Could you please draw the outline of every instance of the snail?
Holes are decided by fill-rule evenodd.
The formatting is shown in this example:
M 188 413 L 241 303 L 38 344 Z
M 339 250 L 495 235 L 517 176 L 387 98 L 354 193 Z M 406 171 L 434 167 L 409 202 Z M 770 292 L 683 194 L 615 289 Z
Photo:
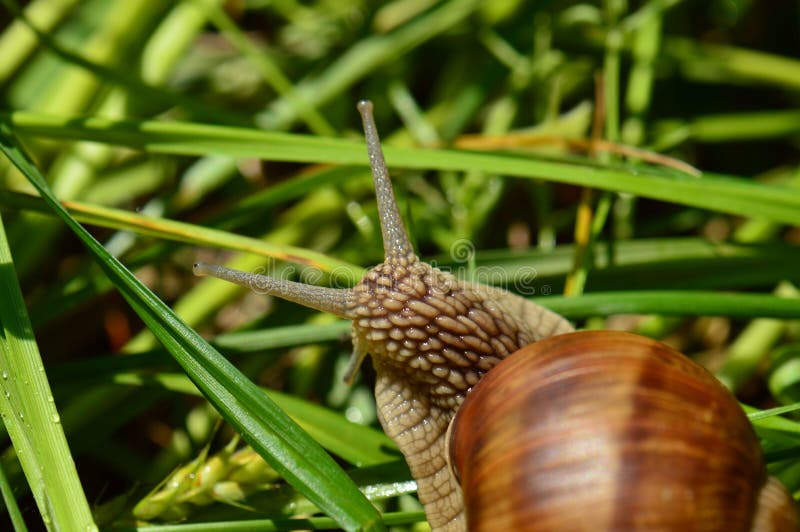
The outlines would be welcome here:
M 385 256 L 352 290 L 318 287 L 197 262 L 195 275 L 216 277 L 352 320 L 353 352 L 345 379 L 351 383 L 366 355 L 370 354 L 376 374 L 375 394 L 380 424 L 401 450 L 418 485 L 418 495 L 433 531 L 488 530 L 797 530 L 795 503 L 778 480 L 766 476 L 758 440 L 734 397 L 703 368 L 663 344 L 631 334 L 608 331 L 576 332 L 564 317 L 503 289 L 469 283 L 420 261 L 412 247 L 397 206 L 369 102 L 363 99 L 357 106 L 362 118 L 376 192 Z

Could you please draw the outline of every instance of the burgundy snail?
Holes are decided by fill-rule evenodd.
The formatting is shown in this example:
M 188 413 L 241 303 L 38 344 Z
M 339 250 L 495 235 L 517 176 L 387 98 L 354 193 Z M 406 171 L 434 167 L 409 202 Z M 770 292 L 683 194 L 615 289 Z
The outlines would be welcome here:
M 627 333 L 607 331 L 577 331 L 560 315 L 504 290 L 466 282 L 420 261 L 413 251 L 396 203 L 369 102 L 359 102 L 375 186 L 386 261 L 370 270 L 352 290 L 319 287 L 198 263 L 194 267 L 195 274 L 213 276 L 352 320 L 353 353 L 346 378 L 351 382 L 365 356 L 370 353 L 376 373 L 376 398 L 380 423 L 407 459 L 431 527 L 437 531 L 482 530 L 530 530 L 571 531 L 628 530 L 778 531 L 799 530 L 795 504 L 785 487 L 766 474 L 759 442 L 735 398 L 705 369 L 660 342 Z

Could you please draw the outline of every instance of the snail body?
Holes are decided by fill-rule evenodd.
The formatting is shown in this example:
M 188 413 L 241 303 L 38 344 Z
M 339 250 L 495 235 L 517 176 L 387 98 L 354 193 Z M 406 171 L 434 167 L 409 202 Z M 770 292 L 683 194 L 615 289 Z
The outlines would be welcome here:
M 535 447 L 524 440 L 495 456 L 484 444 L 499 428 L 490 429 L 476 440 L 472 423 L 483 424 L 494 413 L 490 410 L 468 416 L 460 409 L 466 397 L 468 407 L 475 397 L 504 397 L 503 403 L 510 403 L 509 391 L 523 392 L 533 380 L 525 372 L 511 371 L 512 382 L 497 382 L 493 368 L 503 361 L 539 360 L 528 351 L 575 330 L 567 320 L 548 309 L 500 289 L 469 283 L 420 261 L 413 250 L 398 210 L 376 130 L 370 101 L 357 104 L 363 120 L 384 242 L 385 262 L 371 269 L 352 290 L 312 286 L 207 264 L 194 264 L 195 274 L 213 276 L 352 320 L 353 353 L 346 379 L 351 382 L 366 355 L 370 354 L 376 373 L 375 395 L 380 423 L 406 458 L 433 531 L 461 531 L 470 528 L 492 530 L 537 530 L 536 523 L 524 518 L 507 526 L 474 516 L 520 511 L 524 515 L 539 505 L 517 499 L 518 482 L 534 485 L 531 480 L 540 476 L 535 468 L 493 492 L 485 488 L 498 460 L 519 460 L 519 465 L 508 465 L 510 472 L 532 462 L 521 456 L 523 451 Z M 739 425 L 724 434 L 734 439 L 733 480 L 735 486 L 751 485 L 753 495 L 728 500 L 754 511 L 757 497 L 773 500 L 795 522 L 795 528 L 753 528 L 759 531 L 797 529 L 794 503 L 777 481 L 766 481 L 758 442 L 734 398 L 703 369 L 673 351 L 664 366 L 676 370 L 679 385 L 691 379 L 690 391 L 708 385 L 727 399 L 709 411 L 701 400 L 692 403 L 703 408 L 682 407 L 665 408 L 652 434 L 638 442 L 637 435 L 650 425 L 631 425 L 628 434 L 623 424 L 639 406 L 634 388 L 651 381 L 637 381 L 637 374 L 661 384 L 661 375 L 655 370 L 639 373 L 624 370 L 627 404 L 621 407 L 614 401 L 596 402 L 577 386 L 573 393 L 587 401 L 582 410 L 590 419 L 600 417 L 603 408 L 615 406 L 618 416 L 617 436 L 629 435 L 637 452 L 659 438 L 666 418 L 676 423 L 687 410 L 692 417 L 737 418 Z M 659 482 L 648 475 L 652 467 L 663 465 L 651 454 L 643 464 L 626 464 L 623 448 L 600 456 L 616 456 L 611 470 L 602 460 L 590 463 L 593 469 L 581 471 L 579 461 L 563 482 L 548 474 L 543 477 L 569 494 L 573 480 L 591 487 L 593 477 L 610 483 L 609 471 L 640 471 L 640 480 Z M 633 474 L 630 489 L 668 499 L 706 501 L 704 488 L 692 488 L 690 484 L 703 482 L 689 471 L 673 491 L 639 487 Z M 568 433 L 562 446 L 536 448 L 551 456 L 561 454 L 563 445 L 593 448 L 629 440 L 594 436 L 588 431 Z M 705 445 L 709 440 L 689 433 L 684 439 L 658 449 L 688 449 L 695 444 Z M 653 403 L 680 402 L 680 393 L 662 394 L 643 395 Z M 536 420 L 539 397 L 528 413 L 533 417 L 517 424 L 523 428 L 543 423 Z M 637 530 L 636 526 L 601 528 L 593 518 L 590 530 Z M 611 376 L 604 375 L 588 389 L 605 393 L 602 383 Z M 561 529 L 555 525 L 540 530 L 582 530 L 565 521 Z M 724 505 L 726 490 L 718 493 L 712 487 L 713 500 Z M 645 528 L 652 522 L 648 516 L 643 529 L 671 530 L 671 521 L 660 528 Z M 735 522 L 751 524 L 753 513 L 740 520 L 737 509 Z M 689 509 L 682 524 L 702 514 Z M 620 373 L 614 363 L 601 364 L 612 374 Z M 554 406 L 546 421 L 557 423 Z M 697 530 L 738 530 L 707 526 Z M 576 366 L 568 371 L 579 375 L 586 371 Z M 664 511 L 672 514 L 674 504 L 662 505 Z M 577 439 L 578 433 L 590 436 L 588 440 Z M 597 364 L 606 353 L 591 358 Z M 697 512 L 717 512 L 717 506 Z M 593 336 L 593 342 L 606 342 L 599 336 Z M 696 452 L 708 457 L 708 448 Z M 466 504 L 487 505 L 465 509 Z M 649 358 L 661 359 L 646 349 Z M 481 409 L 470 405 L 466 413 Z M 530 430 L 510 430 L 530 435 Z M 591 517 L 593 509 L 582 508 Z M 490 386 L 492 391 L 476 393 Z

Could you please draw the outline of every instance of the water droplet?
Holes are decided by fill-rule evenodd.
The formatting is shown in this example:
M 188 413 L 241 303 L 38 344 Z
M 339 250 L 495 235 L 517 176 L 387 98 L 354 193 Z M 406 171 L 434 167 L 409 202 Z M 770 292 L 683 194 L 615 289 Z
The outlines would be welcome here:
M 55 413 L 51 415 L 51 421 L 54 423 L 60 423 L 60 417 L 58 413 Z
M 2 379 L 6 380 L 8 378 L 8 374 L 6 370 L 2 370 Z
M 9 399 L 11 394 L 10 393 L 7 389 L 4 394 L 7 399 Z

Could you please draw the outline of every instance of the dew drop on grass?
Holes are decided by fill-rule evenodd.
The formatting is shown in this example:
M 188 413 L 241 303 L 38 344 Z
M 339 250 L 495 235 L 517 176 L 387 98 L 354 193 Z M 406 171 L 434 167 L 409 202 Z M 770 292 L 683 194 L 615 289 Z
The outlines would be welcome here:
M 2 370 L 2 379 L 5 380 L 8 378 L 8 372 L 6 370 Z
M 58 413 L 53 413 L 51 416 L 51 421 L 56 424 L 60 423 L 60 417 Z

